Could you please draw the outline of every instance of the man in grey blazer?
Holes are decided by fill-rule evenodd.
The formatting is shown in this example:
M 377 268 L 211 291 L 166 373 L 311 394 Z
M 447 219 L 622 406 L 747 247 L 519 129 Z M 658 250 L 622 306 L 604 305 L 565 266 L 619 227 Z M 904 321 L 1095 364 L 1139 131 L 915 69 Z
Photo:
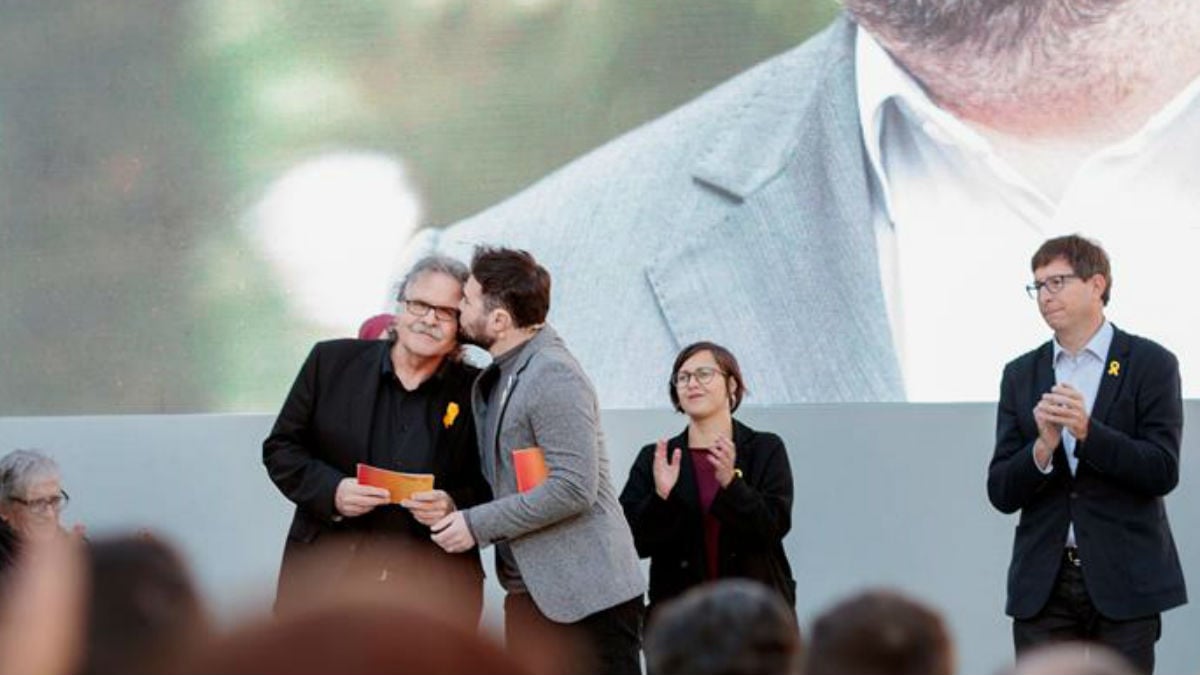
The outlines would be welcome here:
M 525 249 L 573 283 L 556 295 L 551 318 L 591 375 L 605 407 L 660 407 L 662 381 L 679 346 L 701 339 L 718 341 L 738 354 L 757 403 L 901 400 L 924 381 L 935 401 L 942 382 L 976 371 L 974 395 L 944 394 L 949 398 L 995 399 L 994 374 L 986 369 L 1038 335 L 1035 321 L 1021 323 L 1023 298 L 976 268 L 1002 255 L 988 239 L 970 239 L 970 226 L 1006 246 L 1004 269 L 1020 269 L 1029 248 L 1063 224 L 1098 237 L 1099 221 L 1070 208 L 1114 198 L 1106 171 L 1128 158 L 1143 209 L 1163 207 L 1182 234 L 1194 215 L 1192 191 L 1171 189 L 1173 178 L 1158 175 L 1141 148 L 1152 148 L 1200 171 L 1200 135 L 1184 116 L 1167 125 L 1187 139 L 1157 136 L 1097 162 L 1083 161 L 1130 135 L 1197 76 L 1200 4 L 1166 0 L 1042 3 L 1013 0 L 967 3 L 956 0 L 846 0 L 846 12 L 805 44 L 755 67 L 655 121 L 601 147 L 486 212 L 444 229 L 423 229 L 409 247 L 413 256 L 435 249 L 465 257 L 476 243 L 500 243 Z M 879 84 L 864 74 L 862 48 L 873 40 L 875 69 L 908 84 L 902 92 L 883 92 L 870 110 L 862 109 L 863 88 Z M 993 321 L 995 311 L 1012 316 L 983 354 L 978 333 L 962 341 L 956 334 Z M 987 209 L 987 199 L 1013 188 L 1013 173 L 1028 179 L 1029 189 L 1012 196 L 1013 210 Z M 986 247 L 987 255 L 962 251 L 940 235 L 946 229 Z M 1077 168 L 1087 180 L 1058 208 Z M 936 320 L 936 312 L 954 306 L 961 327 Z M 970 296 L 981 288 L 1007 300 L 1009 307 Z M 922 306 L 935 314 L 932 321 L 908 321 Z M 921 226 L 944 217 L 946 228 L 922 233 Z M 956 165 L 929 164 L 954 149 Z M 986 142 L 991 156 L 977 163 L 975 149 Z M 963 359 L 940 346 L 974 348 Z M 918 99 L 927 105 L 920 116 L 910 110 Z M 953 202 L 940 199 L 952 191 L 963 197 Z M 1112 232 L 1129 230 L 1114 220 Z M 1149 307 L 1130 298 L 1128 307 Z
M 537 651 L 542 643 L 576 640 L 594 657 L 594 673 L 640 673 L 640 624 L 644 583 L 631 534 L 612 485 L 600 425 L 598 401 L 590 380 L 553 329 L 544 323 L 550 304 L 550 274 L 523 250 L 480 248 L 475 253 L 461 305 L 460 329 L 463 340 L 486 348 L 495 360 L 475 381 L 472 398 L 484 474 L 491 486 L 495 500 L 453 513 L 434 525 L 434 540 L 450 553 L 495 544 L 497 575 L 506 592 L 505 625 L 509 647 L 520 654 Z M 545 467 L 545 476 L 529 478 L 517 462 L 517 451 Z

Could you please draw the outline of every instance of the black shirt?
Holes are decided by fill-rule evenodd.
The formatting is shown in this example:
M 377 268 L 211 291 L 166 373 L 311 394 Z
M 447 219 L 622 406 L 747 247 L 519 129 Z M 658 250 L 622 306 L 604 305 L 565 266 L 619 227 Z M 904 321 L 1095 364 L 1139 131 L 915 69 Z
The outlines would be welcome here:
M 396 375 L 389 350 L 382 354 L 380 369 L 381 381 L 373 415 L 369 451 L 372 464 L 381 468 L 412 473 L 432 473 L 434 469 L 433 425 L 440 423 L 431 407 L 442 380 L 441 369 L 412 391 L 406 390 Z
M 379 373 L 381 380 L 371 419 L 368 454 L 371 464 L 380 468 L 411 473 L 435 473 L 434 424 L 442 424 L 438 411 L 433 410 L 433 403 L 444 378 L 441 368 L 414 390 L 408 391 L 398 379 L 391 358 L 391 348 L 381 354 Z M 422 540 L 429 536 L 428 528 L 418 523 L 406 509 L 398 505 L 385 505 L 376 509 L 363 518 L 363 525 L 376 532 L 389 533 L 408 532 Z

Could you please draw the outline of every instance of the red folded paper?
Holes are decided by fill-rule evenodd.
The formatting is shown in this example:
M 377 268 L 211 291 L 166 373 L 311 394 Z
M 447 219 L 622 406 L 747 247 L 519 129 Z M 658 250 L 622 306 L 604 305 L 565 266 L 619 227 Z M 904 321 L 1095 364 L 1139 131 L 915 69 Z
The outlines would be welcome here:
M 388 489 L 390 493 L 390 503 L 397 504 L 410 497 L 413 493 L 432 490 L 434 486 L 434 475 L 396 472 L 361 463 L 357 465 L 357 482 L 361 485 L 368 485 Z
M 543 450 L 539 447 L 526 448 L 513 450 L 513 461 L 518 491 L 522 493 L 528 492 L 540 485 L 546 480 L 548 473 Z

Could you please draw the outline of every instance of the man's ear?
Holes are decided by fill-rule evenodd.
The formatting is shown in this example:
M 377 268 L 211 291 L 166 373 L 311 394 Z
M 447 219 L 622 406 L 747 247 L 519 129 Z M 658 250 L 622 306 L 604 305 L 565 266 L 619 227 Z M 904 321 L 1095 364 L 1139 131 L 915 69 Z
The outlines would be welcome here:
M 489 318 L 489 322 L 492 328 L 497 334 L 501 334 L 513 328 L 514 324 L 511 314 L 505 308 L 498 308 L 493 310 Z

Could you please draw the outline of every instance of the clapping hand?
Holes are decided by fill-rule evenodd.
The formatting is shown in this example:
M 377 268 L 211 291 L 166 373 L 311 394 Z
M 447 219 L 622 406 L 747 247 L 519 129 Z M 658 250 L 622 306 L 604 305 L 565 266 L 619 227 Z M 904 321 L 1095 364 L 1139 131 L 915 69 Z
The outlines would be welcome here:
M 736 448 L 733 442 L 724 436 L 718 435 L 715 444 L 709 451 L 707 458 L 714 468 L 717 481 L 721 488 L 726 488 L 732 481 L 736 474 L 735 464 L 736 460 Z
M 671 453 L 670 459 L 668 459 L 667 441 L 661 438 L 657 443 L 654 453 L 653 472 L 656 492 L 661 499 L 667 499 L 678 481 L 681 462 L 681 449 L 677 448 Z
M 1086 399 L 1080 391 L 1069 384 L 1061 383 L 1054 386 L 1051 391 L 1043 395 L 1037 407 L 1043 409 L 1044 416 L 1048 421 L 1061 427 L 1070 430 L 1072 435 L 1080 442 L 1084 441 L 1088 434 L 1090 419 L 1086 406 Z

